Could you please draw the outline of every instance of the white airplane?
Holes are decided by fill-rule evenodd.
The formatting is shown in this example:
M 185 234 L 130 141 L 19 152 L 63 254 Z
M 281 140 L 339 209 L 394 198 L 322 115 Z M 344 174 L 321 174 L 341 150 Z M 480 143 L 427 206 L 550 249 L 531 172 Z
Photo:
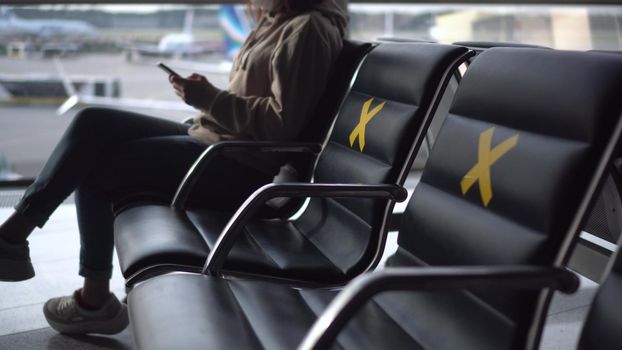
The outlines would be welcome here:
M 11 10 L 4 7 L 0 7 L 0 36 L 10 37 L 21 36 L 35 36 L 42 39 L 57 37 L 69 37 L 76 38 L 93 37 L 97 35 L 95 28 L 90 24 L 84 21 L 74 20 L 65 20 L 53 19 L 49 20 L 33 19 L 26 19 L 20 18 Z
M 192 62 L 180 60 L 173 61 L 172 67 L 189 70 L 205 74 L 228 74 L 231 69 L 233 57 L 239 52 L 241 46 L 251 29 L 250 23 L 241 7 L 230 5 L 222 5 L 219 10 L 219 22 L 224 35 L 224 41 L 221 46 L 228 59 L 218 64 Z M 94 96 L 89 94 L 84 94 L 76 90 L 64 70 L 59 58 L 55 58 L 57 70 L 62 79 L 63 87 L 69 97 L 57 110 L 57 115 L 62 115 L 75 108 L 83 106 L 122 107 L 128 108 L 149 109 L 184 112 L 196 112 L 195 109 L 180 101 L 172 101 L 126 98 Z M 196 48 L 191 33 L 193 13 L 190 9 L 186 15 L 186 20 L 184 26 L 184 33 L 178 34 L 168 34 L 160 41 L 159 48 L 152 56 L 157 56 L 157 52 L 167 58 L 167 52 L 176 52 L 174 48 L 179 49 L 179 53 L 172 55 L 177 56 L 193 53 Z
M 233 57 L 250 31 L 250 23 L 241 7 L 230 5 L 224 5 L 219 7 L 219 23 L 223 31 L 224 41 L 218 43 L 206 41 L 199 41 L 194 37 L 192 29 L 194 18 L 194 11 L 191 9 L 186 12 L 183 28 L 181 32 L 177 33 L 171 33 L 163 36 L 157 44 L 132 43 L 126 46 L 128 60 L 137 60 L 144 57 L 175 58 L 186 58 L 208 53 L 226 53 L 229 58 Z

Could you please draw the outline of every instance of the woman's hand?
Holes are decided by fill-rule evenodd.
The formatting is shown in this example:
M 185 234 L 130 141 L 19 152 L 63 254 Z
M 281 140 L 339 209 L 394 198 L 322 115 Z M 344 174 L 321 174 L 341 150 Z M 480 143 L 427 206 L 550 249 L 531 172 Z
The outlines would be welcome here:
M 173 75 L 169 76 L 169 80 L 172 84 L 176 94 L 184 100 L 184 102 L 193 107 L 199 109 L 205 108 L 210 102 L 206 100 L 209 94 L 208 90 L 211 86 L 205 76 L 194 73 L 186 78 L 177 77 Z

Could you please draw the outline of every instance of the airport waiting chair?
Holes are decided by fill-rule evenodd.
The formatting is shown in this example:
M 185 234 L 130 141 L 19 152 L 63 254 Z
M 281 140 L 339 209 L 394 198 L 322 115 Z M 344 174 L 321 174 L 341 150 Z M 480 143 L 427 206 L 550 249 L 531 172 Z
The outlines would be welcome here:
M 619 297 L 622 296 L 622 255 L 620 252 L 620 246 L 622 242 L 620 240 L 617 255 L 612 258 L 608 275 L 599 288 L 593 300 L 580 337 L 578 346 L 578 350 L 610 350 L 619 349 L 622 345 L 622 304 Z
M 372 43 L 344 40 L 342 49 L 339 55 L 329 82 L 313 114 L 315 118 L 303 130 L 297 139 L 296 143 L 289 143 L 284 147 L 280 147 L 284 152 L 273 152 L 272 156 L 276 159 L 275 163 L 282 163 L 281 171 L 276 177 L 279 181 L 296 179 L 301 181 L 308 180 L 312 174 L 312 169 L 318 154 L 319 146 L 315 145 L 323 142 L 350 87 L 351 82 L 363 59 L 374 47 Z M 254 149 L 261 150 L 274 143 L 268 144 L 264 142 L 221 142 L 215 147 L 210 147 L 204 152 L 190 169 L 178 189 L 172 203 L 170 197 L 165 197 L 159 193 L 131 192 L 125 195 L 115 203 L 115 216 L 131 208 L 147 205 L 155 205 L 169 203 L 178 210 L 182 210 L 189 204 L 192 190 L 196 186 L 200 185 L 201 176 L 205 169 L 227 169 L 219 164 L 223 159 L 244 151 L 250 152 Z M 295 210 L 301 203 L 296 201 L 278 201 L 274 200 L 264 207 L 265 215 L 280 216 L 285 216 Z M 297 152 L 293 157 L 287 153 L 303 148 L 311 152 Z M 192 117 L 183 122 L 192 124 Z M 192 204 L 200 207 L 201 202 Z
M 341 284 L 375 265 L 380 259 L 387 231 L 387 222 L 396 198 L 405 199 L 405 191 L 401 187 L 445 86 L 455 70 L 471 54 L 466 48 L 431 44 L 384 44 L 376 47 L 364 60 L 352 88 L 340 110 L 332 131 L 319 158 L 313 174 L 314 182 L 270 185 L 255 193 L 235 215 L 193 208 L 183 211 L 162 206 L 141 206 L 124 211 L 115 219 L 115 239 L 120 265 L 129 287 L 137 281 L 164 271 L 179 270 L 200 272 L 210 251 L 217 245 L 222 232 L 244 230 L 224 268 L 231 272 L 269 276 L 312 283 Z M 271 220 L 253 219 L 253 215 L 265 201 L 277 197 L 305 198 L 312 197 L 302 214 L 293 219 Z
M 339 294 L 335 290 L 307 287 L 294 287 L 274 281 L 218 277 L 223 259 L 240 232 L 226 234 L 210 256 L 203 274 L 173 273 L 157 277 L 136 285 L 129 295 L 128 304 L 134 339 L 139 349 L 330 349 L 536 349 L 552 289 L 571 292 L 579 286 L 576 276 L 562 268 L 604 174 L 621 132 L 622 101 L 618 95 L 622 88 L 622 59 L 609 55 L 591 55 L 579 52 L 530 49 L 494 48 L 482 53 L 467 71 L 418 185 L 409 203 L 399 234 L 397 251 L 388 261 L 389 268 L 360 277 Z

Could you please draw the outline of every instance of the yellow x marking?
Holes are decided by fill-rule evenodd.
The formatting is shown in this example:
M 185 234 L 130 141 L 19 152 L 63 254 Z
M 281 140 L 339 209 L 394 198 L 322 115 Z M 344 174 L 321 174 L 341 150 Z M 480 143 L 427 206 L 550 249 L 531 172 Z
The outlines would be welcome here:
M 491 150 L 493 133 L 495 128 L 493 127 L 486 130 L 480 134 L 478 152 L 478 162 L 474 167 L 469 170 L 460 183 L 463 195 L 465 195 L 474 184 L 479 180 L 479 185 L 480 193 L 484 206 L 487 207 L 493 195 L 491 182 L 490 167 L 509 151 L 517 145 L 519 135 L 517 134 L 507 139 Z
M 358 137 L 360 150 L 362 152 L 365 146 L 365 133 L 367 124 L 382 110 L 386 102 L 380 104 L 370 111 L 369 110 L 374 99 L 372 98 L 365 102 L 361 112 L 359 124 L 355 128 L 350 134 L 349 139 L 351 147 L 353 147 L 354 143 Z

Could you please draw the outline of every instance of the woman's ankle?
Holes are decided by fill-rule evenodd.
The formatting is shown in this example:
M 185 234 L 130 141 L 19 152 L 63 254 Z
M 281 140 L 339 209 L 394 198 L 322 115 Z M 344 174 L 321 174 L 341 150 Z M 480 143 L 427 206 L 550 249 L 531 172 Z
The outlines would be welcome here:
M 0 226 L 0 238 L 11 243 L 23 243 L 36 227 L 36 225 L 32 223 L 25 217 L 20 213 L 16 211 L 3 223 Z
M 79 306 L 85 309 L 93 311 L 99 310 L 104 305 L 105 301 L 102 301 L 89 299 L 83 296 L 82 289 L 80 289 L 74 293 L 74 298 Z
M 110 296 L 109 281 L 107 280 L 95 280 L 85 279 L 84 287 L 79 290 L 79 296 L 78 303 L 88 309 L 98 309 L 102 307 L 106 302 Z

